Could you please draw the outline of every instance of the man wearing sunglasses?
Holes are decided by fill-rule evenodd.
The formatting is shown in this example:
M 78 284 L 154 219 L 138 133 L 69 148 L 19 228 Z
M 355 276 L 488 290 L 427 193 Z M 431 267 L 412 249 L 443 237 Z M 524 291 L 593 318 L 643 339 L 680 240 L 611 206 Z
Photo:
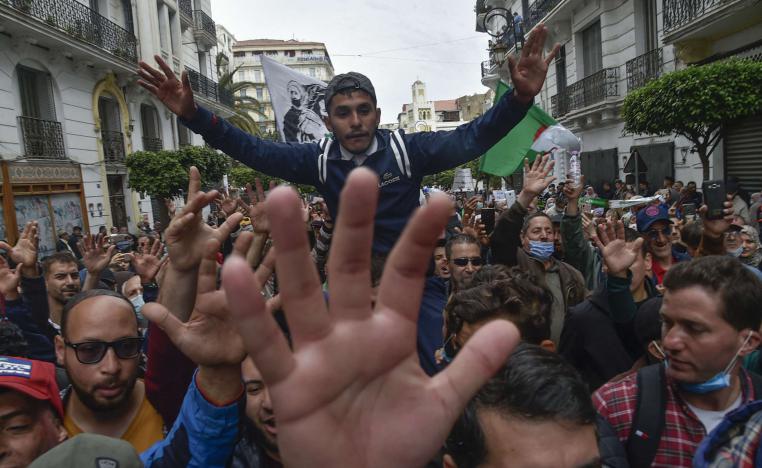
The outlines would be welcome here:
M 140 352 L 143 339 L 139 336 L 137 319 L 132 304 L 120 294 L 107 290 L 95 289 L 81 293 L 70 300 L 64 308 L 61 323 L 61 336 L 56 338 L 56 357 L 64 367 L 71 384 L 63 393 L 65 411 L 64 426 L 70 436 L 85 432 L 121 438 L 131 443 L 140 453 L 164 437 L 164 421 L 147 398 L 143 381 L 138 379 Z
M 450 273 L 450 292 L 454 293 L 469 286 L 473 277 L 481 268 L 483 263 L 481 255 L 481 248 L 479 242 L 471 236 L 466 234 L 459 234 L 451 239 L 445 246 L 445 253 L 448 263 L 448 269 Z
M 661 285 L 665 275 L 672 265 L 678 262 L 691 259 L 688 255 L 673 248 L 671 233 L 672 229 L 667 205 L 659 205 L 650 205 L 638 211 L 636 219 L 637 230 L 644 235 L 647 249 L 652 255 L 652 266 L 653 278 L 656 285 Z

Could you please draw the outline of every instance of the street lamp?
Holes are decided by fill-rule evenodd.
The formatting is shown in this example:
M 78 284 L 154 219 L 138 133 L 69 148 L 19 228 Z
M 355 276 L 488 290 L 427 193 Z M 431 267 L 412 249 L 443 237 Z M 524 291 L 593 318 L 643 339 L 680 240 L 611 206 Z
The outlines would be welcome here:
M 493 55 L 494 60 L 500 67 L 504 63 L 506 54 L 510 48 L 503 39 L 512 27 L 512 23 L 509 10 L 502 8 L 493 8 L 486 13 L 483 20 L 483 28 L 493 39 L 490 43 L 490 50 Z

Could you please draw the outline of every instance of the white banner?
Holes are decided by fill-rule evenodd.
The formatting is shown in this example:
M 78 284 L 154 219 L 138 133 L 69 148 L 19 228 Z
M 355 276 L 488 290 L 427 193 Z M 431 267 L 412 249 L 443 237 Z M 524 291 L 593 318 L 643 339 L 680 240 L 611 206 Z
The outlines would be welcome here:
M 312 142 L 322 139 L 329 133 L 323 122 L 322 117 L 327 115 L 324 104 L 324 96 L 326 83 L 295 71 L 263 55 L 261 61 L 274 113 L 277 128 L 283 142 Z

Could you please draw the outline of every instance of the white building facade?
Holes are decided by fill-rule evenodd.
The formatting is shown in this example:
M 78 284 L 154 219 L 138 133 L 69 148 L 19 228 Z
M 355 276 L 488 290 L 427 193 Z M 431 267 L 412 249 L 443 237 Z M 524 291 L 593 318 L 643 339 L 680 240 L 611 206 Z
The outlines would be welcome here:
M 633 135 L 624 133 L 619 110 L 627 94 L 662 74 L 694 64 L 704 63 L 730 56 L 758 56 L 762 50 L 762 9 L 753 7 L 745 0 L 717 1 L 713 0 L 537 0 L 531 4 L 526 0 L 479 0 L 476 5 L 478 31 L 485 15 L 496 6 L 522 15 L 524 32 L 529 33 L 540 21 L 547 25 L 550 33 L 547 46 L 560 42 L 561 51 L 549 69 L 548 77 L 536 103 L 583 140 L 583 170 L 589 182 L 596 186 L 616 178 L 635 180 L 636 170 L 627 163 L 633 154 L 639 154 L 646 167 L 637 169 L 637 179 L 648 179 L 651 189 L 660 188 L 665 176 L 673 176 L 677 180 L 702 182 L 702 165 L 689 140 L 673 135 Z M 746 189 L 762 189 L 762 159 L 749 163 L 752 158 L 741 150 L 729 156 L 727 138 L 711 156 L 711 178 L 721 178 L 727 175 L 738 175 Z M 756 148 L 757 155 L 762 154 L 762 116 L 729 125 L 725 132 L 742 127 L 744 141 Z M 494 55 L 482 65 L 482 83 L 493 88 L 499 75 L 509 83 L 507 72 L 497 65 L 501 58 Z M 509 34 L 505 41 L 509 53 L 516 53 L 516 43 L 521 47 L 520 35 Z M 755 142 L 749 140 L 750 128 L 756 129 L 761 138 Z M 737 167 L 753 171 L 744 175 Z
M 275 118 L 260 59 L 264 55 L 303 74 L 323 81 L 328 83 L 334 76 L 334 69 L 328 52 L 324 43 L 316 42 L 304 42 L 292 40 L 255 39 L 238 41 L 233 46 L 233 69 L 238 69 L 234 78 L 236 82 L 246 81 L 251 82 L 255 85 L 242 91 L 257 99 L 262 106 L 263 115 L 253 115 L 264 132 L 276 132 Z
M 464 123 L 456 100 L 442 100 L 432 101 L 427 99 L 426 84 L 417 79 L 411 86 L 412 103 L 404 104 L 402 111 L 398 115 L 397 128 L 403 129 L 407 133 L 411 133 L 423 131 L 451 130 Z
M 220 92 L 210 74 L 213 70 L 212 50 L 217 44 L 208 0 L 193 5 L 190 0 L 148 2 L 137 0 L 9 0 L 0 4 L 0 127 L 0 155 L 2 159 L 2 208 L 0 237 L 14 241 L 26 221 L 36 219 L 41 225 L 41 254 L 48 254 L 55 246 L 55 232 L 79 226 L 96 233 L 99 227 L 126 226 L 132 231 L 145 219 L 154 224 L 152 203 L 130 190 L 125 158 L 133 151 L 171 149 L 183 144 L 203 144 L 200 137 L 190 135 L 163 106 L 137 85 L 137 60 L 154 63 L 153 54 L 160 54 L 177 73 L 187 69 L 199 103 L 224 116 L 231 114 L 230 97 Z

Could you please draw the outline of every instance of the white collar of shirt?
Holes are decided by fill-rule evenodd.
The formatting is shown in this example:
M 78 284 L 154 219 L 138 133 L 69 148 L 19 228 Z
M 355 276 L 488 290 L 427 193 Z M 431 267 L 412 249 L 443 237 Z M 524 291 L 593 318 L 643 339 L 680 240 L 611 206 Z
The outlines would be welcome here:
M 341 154 L 342 160 L 350 161 L 354 161 L 357 166 L 362 165 L 368 156 L 376 152 L 378 148 L 378 144 L 376 136 L 374 137 L 371 144 L 363 154 L 355 154 L 345 149 L 343 146 L 339 145 Z

